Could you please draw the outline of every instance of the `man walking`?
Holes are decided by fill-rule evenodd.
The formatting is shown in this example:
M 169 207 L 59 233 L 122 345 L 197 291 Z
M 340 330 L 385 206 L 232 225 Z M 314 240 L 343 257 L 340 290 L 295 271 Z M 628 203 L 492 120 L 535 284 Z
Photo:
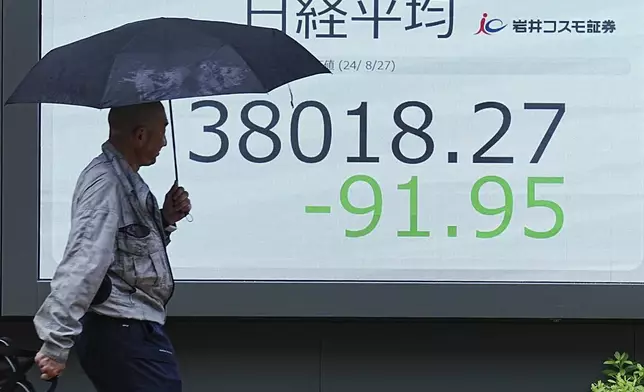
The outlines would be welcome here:
M 140 167 L 154 164 L 162 148 L 166 145 L 165 130 L 168 123 L 163 104 L 156 102 L 111 109 L 108 118 L 110 130 L 109 140 L 102 145 L 102 152 L 80 174 L 73 197 L 71 228 L 65 252 L 51 283 L 51 291 L 34 318 L 37 333 L 44 342 L 35 360 L 45 380 L 61 375 L 72 346 L 76 348 L 83 369 L 99 392 L 180 392 L 182 385 L 173 347 L 163 329 L 166 316 L 166 306 L 175 288 L 166 249 L 176 222 L 186 217 L 192 207 L 187 192 L 175 183 L 168 192 L 161 208 L 138 172 Z

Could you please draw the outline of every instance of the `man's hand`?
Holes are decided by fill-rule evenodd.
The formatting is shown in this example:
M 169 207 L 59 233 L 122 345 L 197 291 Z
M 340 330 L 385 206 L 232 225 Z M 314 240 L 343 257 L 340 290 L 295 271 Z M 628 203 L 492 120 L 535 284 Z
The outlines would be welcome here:
M 183 187 L 179 187 L 177 183 L 175 183 L 166 195 L 162 211 L 163 216 L 166 222 L 171 225 L 182 219 L 188 215 L 191 209 L 191 205 L 188 192 L 185 191 Z
M 63 370 L 65 369 L 65 364 L 61 364 L 39 352 L 35 357 L 35 363 L 39 368 L 41 372 L 41 379 L 46 380 L 50 380 L 61 375 Z

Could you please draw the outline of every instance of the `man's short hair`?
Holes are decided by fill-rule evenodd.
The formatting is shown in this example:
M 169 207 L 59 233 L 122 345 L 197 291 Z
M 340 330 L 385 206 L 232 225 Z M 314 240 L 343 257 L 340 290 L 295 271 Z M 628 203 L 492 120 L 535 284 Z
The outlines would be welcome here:
M 148 103 L 143 103 L 111 108 L 108 115 L 108 122 L 111 132 L 119 133 L 132 131 L 138 127 L 146 124 L 153 116 L 157 114 L 159 110 L 163 110 L 163 106 L 161 102 L 152 102 Z

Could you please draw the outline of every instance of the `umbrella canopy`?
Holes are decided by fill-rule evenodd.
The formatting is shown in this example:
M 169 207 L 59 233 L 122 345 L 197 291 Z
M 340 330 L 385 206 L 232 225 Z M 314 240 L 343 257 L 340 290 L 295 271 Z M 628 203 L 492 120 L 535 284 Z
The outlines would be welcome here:
M 55 103 L 104 108 L 148 102 L 194 97 L 246 93 L 266 93 L 280 86 L 305 77 L 330 72 L 320 61 L 296 41 L 279 30 L 225 22 L 197 20 L 184 18 L 156 18 L 130 23 L 54 49 L 42 58 L 31 70 L 5 103 Z
M 54 49 L 47 54 L 32 68 L 7 100 L 6 104 L 25 103 L 55 103 L 91 107 L 99 109 L 168 100 L 170 104 L 170 118 L 173 146 L 175 178 L 178 183 L 177 155 L 172 104 L 173 99 L 245 93 L 267 93 L 278 87 L 293 81 L 318 74 L 331 73 L 323 64 L 299 43 L 280 30 L 226 22 L 199 20 L 184 18 L 155 18 L 129 23 Z

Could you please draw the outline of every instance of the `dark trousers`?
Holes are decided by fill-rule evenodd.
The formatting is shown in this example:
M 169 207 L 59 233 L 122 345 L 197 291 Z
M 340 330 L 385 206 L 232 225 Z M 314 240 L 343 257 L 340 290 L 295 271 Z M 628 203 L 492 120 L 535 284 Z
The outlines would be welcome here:
M 75 346 L 82 367 L 98 392 L 182 392 L 182 384 L 172 344 L 159 324 L 151 322 L 111 318 L 88 312 L 82 320 L 83 331 L 76 341 Z

